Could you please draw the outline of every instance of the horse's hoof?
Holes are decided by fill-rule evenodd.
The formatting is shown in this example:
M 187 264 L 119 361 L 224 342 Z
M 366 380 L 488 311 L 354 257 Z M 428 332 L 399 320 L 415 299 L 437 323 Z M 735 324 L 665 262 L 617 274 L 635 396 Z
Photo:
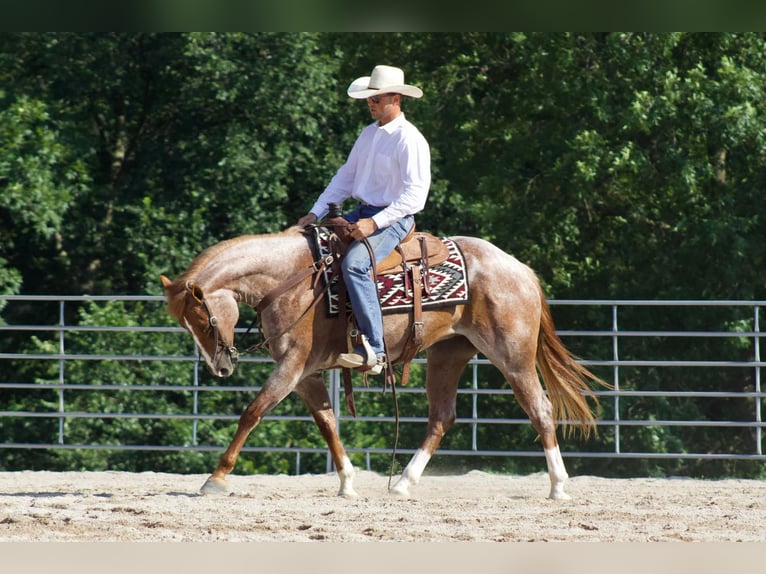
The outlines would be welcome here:
M 341 488 L 338 493 L 338 496 L 349 499 L 355 499 L 360 497 L 357 492 L 351 488 Z
M 393 496 L 404 499 L 409 499 L 411 497 L 408 485 L 399 482 L 390 488 L 389 493 Z
M 221 478 L 216 478 L 211 476 L 206 481 L 200 490 L 201 494 L 206 495 L 217 495 L 226 494 L 228 491 L 228 485 L 225 479 Z
M 571 496 L 564 492 L 563 489 L 552 488 L 548 498 L 552 500 L 570 500 Z

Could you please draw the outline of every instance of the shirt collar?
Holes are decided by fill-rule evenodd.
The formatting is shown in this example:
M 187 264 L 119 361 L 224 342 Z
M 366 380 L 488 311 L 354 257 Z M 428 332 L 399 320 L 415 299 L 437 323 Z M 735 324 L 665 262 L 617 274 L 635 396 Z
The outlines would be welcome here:
M 378 128 L 385 130 L 386 132 L 390 134 L 402 124 L 405 120 L 405 115 L 402 111 L 399 116 L 398 116 L 393 120 L 382 126 L 378 124 Z

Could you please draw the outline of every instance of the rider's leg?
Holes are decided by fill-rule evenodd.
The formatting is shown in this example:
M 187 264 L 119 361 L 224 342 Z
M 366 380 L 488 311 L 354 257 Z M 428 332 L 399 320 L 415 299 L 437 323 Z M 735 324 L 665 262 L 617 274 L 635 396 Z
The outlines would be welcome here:
M 379 357 L 385 354 L 383 335 L 382 318 L 377 289 L 371 275 L 372 265 L 368 250 L 364 242 L 351 242 L 341 263 L 342 270 L 352 308 L 361 332 L 365 335 L 374 354 Z M 375 256 L 376 261 L 380 261 L 390 254 L 396 246 L 408 233 L 414 222 L 413 216 L 408 216 L 387 227 L 378 230 L 368 237 L 367 240 Z M 367 359 L 364 349 L 355 349 L 363 364 Z M 355 359 L 347 356 L 343 358 L 352 361 Z

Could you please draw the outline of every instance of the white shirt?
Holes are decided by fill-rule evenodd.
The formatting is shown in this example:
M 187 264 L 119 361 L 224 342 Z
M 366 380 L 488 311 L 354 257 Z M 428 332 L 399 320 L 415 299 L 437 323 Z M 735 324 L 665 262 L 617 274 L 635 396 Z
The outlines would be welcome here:
M 398 117 L 382 126 L 375 122 L 369 125 L 360 133 L 345 163 L 337 172 L 310 211 L 320 219 L 328 213 L 328 203 L 338 203 L 351 198 L 370 205 L 387 207 L 372 217 L 379 229 L 386 227 L 401 218 L 421 211 L 425 205 L 430 185 L 430 148 L 425 138 L 415 126 L 401 113 Z

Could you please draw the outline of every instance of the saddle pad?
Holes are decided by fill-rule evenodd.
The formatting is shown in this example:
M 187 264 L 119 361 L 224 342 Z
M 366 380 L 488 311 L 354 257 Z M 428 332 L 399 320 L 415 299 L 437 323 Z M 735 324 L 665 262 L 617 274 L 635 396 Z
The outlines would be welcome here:
M 426 309 L 467 303 L 469 299 L 469 290 L 464 256 L 455 242 L 448 238 L 439 238 L 449 250 L 449 258 L 443 263 L 429 268 L 425 280 L 430 288 L 429 297 L 423 291 L 421 308 Z M 412 286 L 405 292 L 404 273 L 378 274 L 377 286 L 383 314 L 410 311 L 413 307 Z M 338 279 L 330 267 L 323 271 L 323 280 L 329 283 L 328 313 L 332 316 L 338 315 Z M 315 232 L 317 255 L 322 257 L 330 254 L 329 241 L 331 231 L 322 227 L 316 227 Z

